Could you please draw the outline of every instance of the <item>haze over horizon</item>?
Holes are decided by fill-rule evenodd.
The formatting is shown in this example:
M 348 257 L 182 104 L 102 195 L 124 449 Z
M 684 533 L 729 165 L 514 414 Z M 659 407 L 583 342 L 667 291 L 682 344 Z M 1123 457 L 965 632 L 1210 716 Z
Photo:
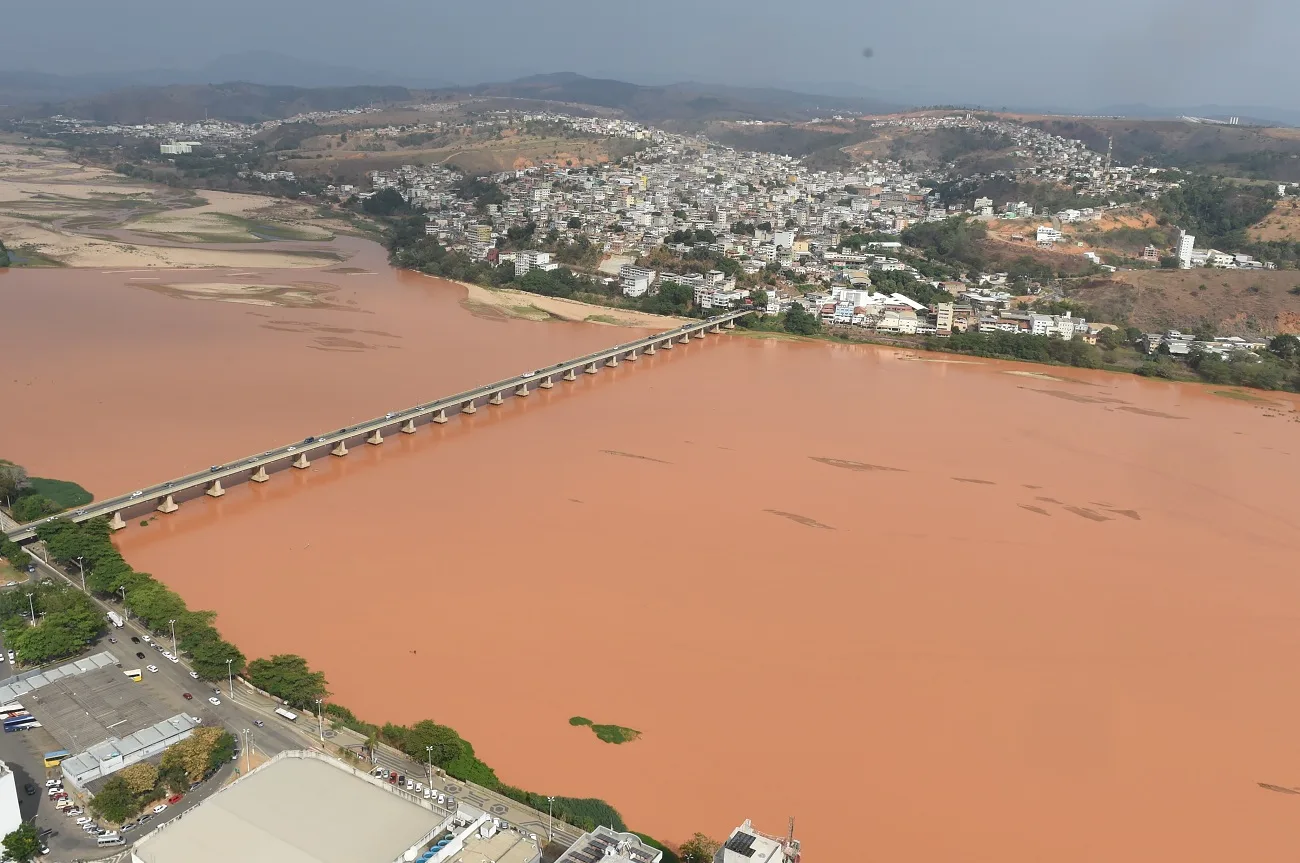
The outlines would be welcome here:
M 994 7 L 950 0 L 925 0 L 893 6 L 841 0 L 810 0 L 798 7 L 759 5 L 743 0 L 713 0 L 708 4 L 663 0 L 651 8 L 619 13 L 594 0 L 500 0 L 489 8 L 402 0 L 372 0 L 362 8 L 337 0 L 230 0 L 220 5 L 188 5 L 180 15 L 174 2 L 131 0 L 125 5 L 86 0 L 52 0 L 7 9 L 6 31 L 28 36 L 6 44 L 3 68 L 66 75 L 131 72 L 152 69 L 195 69 L 225 55 L 264 50 L 391 77 L 393 83 L 476 83 L 560 71 L 652 84 L 690 81 L 814 90 L 828 86 L 901 102 L 1063 107 L 1081 111 L 1116 104 L 1189 105 L 1214 103 L 1299 108 L 1294 92 L 1300 76 L 1288 61 L 1288 35 L 1300 27 L 1300 7 L 1277 0 L 1244 0 L 1231 8 L 1231 39 L 1223 38 L 1224 11 L 1211 0 L 1097 0 L 1087 8 L 1008 0 Z

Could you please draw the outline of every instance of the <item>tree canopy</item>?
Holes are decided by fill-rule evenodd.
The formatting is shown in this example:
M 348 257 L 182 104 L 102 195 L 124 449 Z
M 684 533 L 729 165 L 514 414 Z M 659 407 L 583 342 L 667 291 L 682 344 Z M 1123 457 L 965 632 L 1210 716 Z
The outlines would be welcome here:
M 257 659 L 248 664 L 247 679 L 255 686 L 299 708 L 315 708 L 315 699 L 324 699 L 328 694 L 324 672 L 311 671 L 303 657 L 289 654 L 279 654 L 267 659 Z
M 39 854 L 42 847 L 37 830 L 32 821 L 25 821 L 14 831 L 5 836 L 2 843 L 6 858 L 17 863 L 27 863 Z

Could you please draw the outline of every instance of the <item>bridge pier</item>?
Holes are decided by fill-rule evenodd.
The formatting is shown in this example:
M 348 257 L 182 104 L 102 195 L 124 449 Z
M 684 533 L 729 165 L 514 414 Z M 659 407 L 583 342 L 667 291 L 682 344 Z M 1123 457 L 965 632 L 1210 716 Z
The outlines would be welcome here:
M 631 350 L 626 358 L 627 361 L 632 362 L 638 361 L 639 358 L 636 349 Z
M 501 391 L 496 391 L 491 397 L 488 403 L 495 406 L 503 404 L 503 396 Z
M 697 329 L 694 334 L 696 339 L 702 340 L 706 338 L 705 328 Z
M 563 380 L 568 381 L 576 381 L 576 374 L 574 369 L 570 369 L 563 375 Z
M 180 507 L 175 503 L 173 494 L 168 494 L 161 503 L 156 508 L 157 511 L 164 513 L 171 513 L 177 511 Z
M 526 397 L 530 395 L 527 383 L 525 382 L 518 387 L 514 392 L 515 397 Z
M 736 325 L 734 319 L 730 319 L 724 324 L 724 328 L 729 330 L 731 329 L 735 329 Z
M 651 356 L 655 355 L 656 351 L 656 345 L 652 342 L 644 351 L 645 354 Z
M 546 376 L 543 380 L 538 386 L 543 389 L 548 389 L 553 388 L 554 384 L 551 376 Z
M 366 439 L 366 443 L 372 445 L 381 445 L 383 442 L 383 438 L 379 429 L 375 429 L 370 436 Z
M 684 345 L 689 344 L 690 340 L 690 334 L 688 333 L 682 335 L 679 343 Z
M 305 452 L 300 452 L 295 460 L 292 464 L 292 467 L 299 469 L 306 469 L 310 466 L 310 462 L 307 458 Z
M 619 359 L 617 353 L 607 359 L 605 365 L 612 368 L 619 366 Z
M 401 426 L 400 431 L 405 434 L 412 434 L 416 433 L 416 428 L 413 419 L 409 419 Z
M 330 453 L 332 456 L 341 457 L 345 457 L 349 451 L 344 440 L 339 440 Z
M 465 402 L 461 409 L 462 414 L 475 414 L 477 409 L 473 400 Z
M 440 409 L 432 418 L 432 422 L 440 424 L 445 424 L 448 420 L 445 409 Z
M 208 496 L 216 498 L 224 495 L 225 491 L 219 479 L 213 482 L 205 492 Z
M 584 368 L 584 373 L 594 375 L 598 373 L 597 364 L 593 362 L 589 364 Z
M 711 328 L 710 333 L 715 334 L 721 334 L 721 325 L 716 324 Z
M 257 472 L 250 477 L 250 481 L 261 483 L 269 480 L 269 476 L 266 471 L 264 465 L 258 468 Z
M 661 346 L 667 350 L 675 349 L 675 345 L 674 340 L 670 339 Z
M 113 531 L 117 531 L 123 529 L 127 526 L 125 521 L 122 519 L 120 511 L 114 513 L 109 525 Z

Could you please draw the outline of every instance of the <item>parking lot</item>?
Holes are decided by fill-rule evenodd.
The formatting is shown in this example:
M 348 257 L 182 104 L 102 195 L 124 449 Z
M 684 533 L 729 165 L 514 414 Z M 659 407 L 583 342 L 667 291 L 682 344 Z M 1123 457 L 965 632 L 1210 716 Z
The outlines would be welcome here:
M 167 711 L 143 687 L 127 678 L 120 669 L 111 666 L 52 682 L 26 697 L 30 704 L 24 703 L 39 719 L 47 731 L 65 748 L 75 753 L 109 737 L 126 735 L 176 714 Z

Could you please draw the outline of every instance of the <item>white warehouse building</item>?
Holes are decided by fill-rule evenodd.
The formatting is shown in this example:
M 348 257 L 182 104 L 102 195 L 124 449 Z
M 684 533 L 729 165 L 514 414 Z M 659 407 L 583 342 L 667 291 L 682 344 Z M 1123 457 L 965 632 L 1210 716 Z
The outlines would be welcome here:
M 23 820 L 21 816 L 15 776 L 6 763 L 0 761 L 0 837 L 7 835 L 17 829 L 21 825 Z

